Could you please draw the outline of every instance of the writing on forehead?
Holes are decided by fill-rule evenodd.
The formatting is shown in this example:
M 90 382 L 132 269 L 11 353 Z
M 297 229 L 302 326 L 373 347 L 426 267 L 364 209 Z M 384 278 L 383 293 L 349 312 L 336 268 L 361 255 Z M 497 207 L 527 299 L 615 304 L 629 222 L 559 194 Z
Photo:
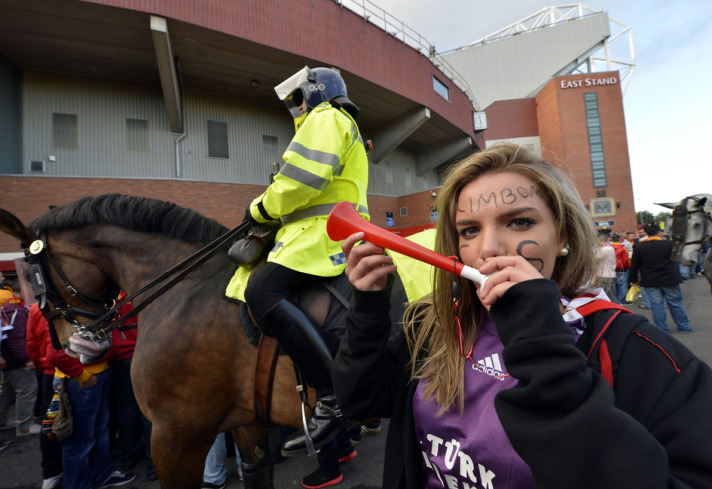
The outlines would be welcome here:
M 506 187 L 496 192 L 483 193 L 476 197 L 471 196 L 469 199 L 470 203 L 470 212 L 478 211 L 484 206 L 493 205 L 498 208 L 501 205 L 511 205 L 518 201 L 540 196 L 538 189 L 533 185 L 527 186 Z

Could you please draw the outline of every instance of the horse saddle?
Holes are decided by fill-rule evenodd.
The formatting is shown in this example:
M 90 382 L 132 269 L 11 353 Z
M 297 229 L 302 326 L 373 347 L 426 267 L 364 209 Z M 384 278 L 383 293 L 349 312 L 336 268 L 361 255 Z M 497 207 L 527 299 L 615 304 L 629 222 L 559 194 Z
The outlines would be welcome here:
M 353 292 L 346 276 L 342 274 L 335 277 L 320 277 L 301 289 L 292 299 L 322 331 L 329 347 L 332 352 L 336 351 L 344 333 L 345 324 L 344 319 L 350 304 Z M 259 344 L 262 334 L 257 321 L 248 306 L 244 303 L 240 303 L 239 312 L 241 324 L 249 343 L 255 346 Z

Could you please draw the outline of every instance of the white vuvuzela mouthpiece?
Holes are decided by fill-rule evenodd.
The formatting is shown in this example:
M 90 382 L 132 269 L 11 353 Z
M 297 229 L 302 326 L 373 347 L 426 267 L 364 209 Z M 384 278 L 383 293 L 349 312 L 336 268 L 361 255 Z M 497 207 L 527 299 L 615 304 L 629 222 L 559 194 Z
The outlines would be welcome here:
M 460 275 L 478 284 L 482 287 L 485 283 L 489 276 L 484 275 L 474 268 L 464 265 L 462 268 Z

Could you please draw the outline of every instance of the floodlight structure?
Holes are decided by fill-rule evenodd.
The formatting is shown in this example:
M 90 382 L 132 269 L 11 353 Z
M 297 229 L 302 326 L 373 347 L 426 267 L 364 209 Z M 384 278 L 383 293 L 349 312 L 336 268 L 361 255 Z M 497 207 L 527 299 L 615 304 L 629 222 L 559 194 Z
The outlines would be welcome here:
M 620 74 L 622 93 L 625 94 L 636 65 L 636 58 L 631 27 L 619 21 L 608 16 L 610 35 L 573 60 L 552 76 L 560 76 L 618 70 Z M 466 46 L 471 47 L 482 45 L 524 34 L 568 23 L 594 15 L 601 15 L 603 11 L 594 9 L 583 4 L 578 4 L 548 7 L 520 20 Z

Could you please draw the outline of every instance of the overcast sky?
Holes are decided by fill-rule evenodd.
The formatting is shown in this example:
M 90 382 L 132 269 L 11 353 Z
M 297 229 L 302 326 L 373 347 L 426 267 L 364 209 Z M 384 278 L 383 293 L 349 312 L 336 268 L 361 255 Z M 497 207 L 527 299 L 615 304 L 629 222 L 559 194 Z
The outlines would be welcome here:
M 624 98 L 624 102 L 636 211 L 647 210 L 655 214 L 667 210 L 654 202 L 673 202 L 695 193 L 712 193 L 712 15 L 712 0 L 591 0 L 583 4 L 593 9 L 607 11 L 610 17 L 632 27 L 637 64 Z M 423 36 L 441 52 L 469 44 L 550 6 L 572 4 L 529 0 L 372 0 L 375 4 Z

